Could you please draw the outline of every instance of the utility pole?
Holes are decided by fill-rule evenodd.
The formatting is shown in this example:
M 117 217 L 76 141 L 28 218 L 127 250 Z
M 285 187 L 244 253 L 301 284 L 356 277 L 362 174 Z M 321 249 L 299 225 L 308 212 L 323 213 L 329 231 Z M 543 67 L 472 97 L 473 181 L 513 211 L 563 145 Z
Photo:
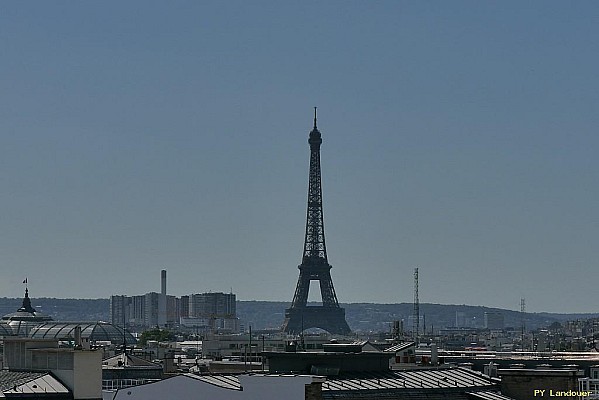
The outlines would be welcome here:
M 249 326 L 249 346 L 250 364 L 250 369 L 251 371 L 252 351 L 252 332 L 251 323 Z

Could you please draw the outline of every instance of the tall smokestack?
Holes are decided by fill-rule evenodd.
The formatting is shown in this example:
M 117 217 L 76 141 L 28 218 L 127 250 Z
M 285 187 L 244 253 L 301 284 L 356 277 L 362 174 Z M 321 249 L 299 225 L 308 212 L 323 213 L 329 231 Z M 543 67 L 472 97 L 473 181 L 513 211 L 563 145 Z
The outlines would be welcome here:
M 158 307 L 158 326 L 162 327 L 166 326 L 167 322 L 167 311 L 166 276 L 166 270 L 161 270 L 161 292 L 159 296 Z

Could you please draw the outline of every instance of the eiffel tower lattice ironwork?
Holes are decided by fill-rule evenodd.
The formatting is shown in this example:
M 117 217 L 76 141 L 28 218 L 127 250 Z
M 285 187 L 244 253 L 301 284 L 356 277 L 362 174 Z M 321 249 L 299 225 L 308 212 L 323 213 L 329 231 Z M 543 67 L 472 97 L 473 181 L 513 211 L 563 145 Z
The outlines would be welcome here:
M 321 134 L 317 127 L 315 106 L 314 121 L 314 126 L 309 135 L 310 155 L 310 164 L 308 198 L 306 230 L 302 262 L 298 267 L 300 271 L 296 289 L 291 307 L 285 310 L 285 320 L 283 326 L 284 331 L 290 333 L 301 333 L 304 329 L 315 328 L 320 328 L 334 334 L 347 334 L 351 332 L 345 318 L 345 310 L 339 306 L 330 274 L 331 266 L 328 262 L 325 240 L 322 199 L 320 157 Z M 319 281 L 322 305 L 316 306 L 308 306 L 308 297 L 311 281 Z

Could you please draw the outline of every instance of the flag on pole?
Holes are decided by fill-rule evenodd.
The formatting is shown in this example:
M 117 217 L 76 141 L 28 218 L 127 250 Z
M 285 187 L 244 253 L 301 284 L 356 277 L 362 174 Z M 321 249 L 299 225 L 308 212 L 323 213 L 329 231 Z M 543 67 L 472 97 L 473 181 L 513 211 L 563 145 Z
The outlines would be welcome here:
M 23 281 L 24 284 L 27 284 L 28 283 L 28 279 L 26 277 Z

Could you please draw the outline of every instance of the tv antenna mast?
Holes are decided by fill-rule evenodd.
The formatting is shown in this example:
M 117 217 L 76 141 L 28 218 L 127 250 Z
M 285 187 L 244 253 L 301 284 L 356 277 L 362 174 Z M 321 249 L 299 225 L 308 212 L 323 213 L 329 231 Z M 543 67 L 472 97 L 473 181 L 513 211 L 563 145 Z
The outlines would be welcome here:
M 418 279 L 419 281 L 418 274 L 418 270 L 417 266 L 414 270 L 414 297 L 413 320 L 413 339 L 418 345 L 419 331 L 419 301 L 418 288 L 419 284 Z
M 524 346 L 525 334 L 525 317 L 526 305 L 525 298 L 521 298 L 520 302 L 521 320 L 521 346 L 523 351 L 525 350 Z

